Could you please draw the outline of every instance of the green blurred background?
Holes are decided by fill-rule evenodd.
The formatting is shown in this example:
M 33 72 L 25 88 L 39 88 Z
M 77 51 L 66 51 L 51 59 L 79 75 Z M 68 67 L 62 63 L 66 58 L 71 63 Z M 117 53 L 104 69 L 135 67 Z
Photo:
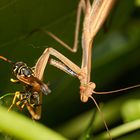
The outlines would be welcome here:
M 78 65 L 80 66 L 81 62 L 81 43 L 80 45 L 81 35 L 79 38 L 79 48 L 77 53 L 73 54 L 51 38 L 42 32 L 35 32 L 29 36 L 31 32 L 39 28 L 44 28 L 52 32 L 71 46 L 73 45 L 73 36 L 75 28 L 76 12 L 78 0 L 72 0 L 68 1 L 62 0 L 29 0 L 0 0 L 0 55 L 4 56 L 14 61 L 23 61 L 32 67 L 40 56 L 46 47 L 53 47 Z M 97 86 L 96 91 L 108 91 L 122 88 L 134 85 L 140 83 L 140 75 L 139 71 L 140 67 L 140 13 L 140 5 L 138 0 L 117 0 L 115 5 L 103 27 L 97 35 L 94 42 L 91 79 Z M 79 96 L 79 81 L 74 78 L 51 66 L 47 66 L 44 76 L 44 82 L 50 84 L 51 94 L 43 97 L 42 113 L 42 117 L 39 122 L 53 129 L 71 139 L 78 139 L 83 133 L 86 132 L 88 124 L 92 125 L 90 121 L 95 110 L 96 109 L 94 104 L 91 100 L 87 104 L 81 102 Z M 100 103 L 102 109 L 110 128 L 111 128 L 123 125 L 123 122 L 130 121 L 140 118 L 140 108 L 139 106 L 140 88 L 127 91 L 108 95 L 94 95 L 97 102 Z M 7 93 L 12 93 L 18 90 L 22 90 L 22 86 L 11 83 L 9 78 L 13 78 L 10 65 L 0 59 L 0 66 L 1 70 L 0 75 L 0 94 L 1 96 Z M 130 139 L 137 140 L 140 136 L 140 130 L 134 131 L 132 129 L 131 133 L 127 133 L 118 139 L 121 140 Z M 97 126 L 94 122 L 92 132 L 101 132 L 104 128 L 102 120 L 97 121 Z M 0 104 L 8 107 L 11 103 L 12 99 L 11 96 L 5 98 L 0 101 Z M 31 117 L 25 109 L 25 115 Z M 6 139 L 3 133 L 1 138 Z M 124 109 L 124 105 L 129 106 Z M 18 112 L 24 115 L 24 112 Z

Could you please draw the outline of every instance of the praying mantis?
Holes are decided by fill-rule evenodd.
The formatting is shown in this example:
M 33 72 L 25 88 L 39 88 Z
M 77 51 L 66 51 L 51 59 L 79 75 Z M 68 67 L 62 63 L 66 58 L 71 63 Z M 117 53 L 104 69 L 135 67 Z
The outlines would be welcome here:
M 108 94 L 117 92 L 137 87 L 139 87 L 140 85 L 133 86 L 126 88 L 113 91 L 105 92 L 96 92 L 95 89 L 96 85 L 95 83 L 90 81 L 91 69 L 91 58 L 92 54 L 91 53 L 92 51 L 94 38 L 97 33 L 103 24 L 111 9 L 115 2 L 115 0 L 94 0 L 92 4 L 91 4 L 89 0 L 80 0 L 79 5 L 78 3 L 77 17 L 74 42 L 73 48 L 70 47 L 52 33 L 48 31 L 44 30 L 41 30 L 50 36 L 70 51 L 75 53 L 76 51 L 77 53 L 78 45 L 78 37 L 80 21 L 81 13 L 83 9 L 84 14 L 83 27 L 82 38 L 81 42 L 82 48 L 82 58 L 81 67 L 78 66 L 66 57 L 56 50 L 52 48 L 47 48 L 39 59 L 36 66 L 38 67 L 40 71 L 36 69 L 35 73 L 42 73 L 42 76 L 48 63 L 69 74 L 73 76 L 78 78 L 80 82 L 80 98 L 82 102 L 87 102 L 90 97 L 94 102 L 99 111 L 100 112 L 106 128 L 110 136 L 110 134 L 107 125 L 104 119 L 100 109 L 94 98 L 91 96 L 94 94 Z M 59 60 L 55 60 L 49 57 L 53 56 L 57 58 Z

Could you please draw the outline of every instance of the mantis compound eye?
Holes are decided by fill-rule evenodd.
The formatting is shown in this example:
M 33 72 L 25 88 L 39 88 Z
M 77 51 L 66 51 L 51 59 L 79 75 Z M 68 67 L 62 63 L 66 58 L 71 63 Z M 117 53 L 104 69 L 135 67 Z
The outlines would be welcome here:
M 80 98 L 82 102 L 86 103 L 87 102 L 89 97 L 88 97 L 85 95 L 81 95 Z
M 89 82 L 88 84 L 81 86 L 80 87 L 81 101 L 83 102 L 87 102 L 89 97 L 92 96 L 94 90 L 96 86 L 96 84 L 92 82 Z

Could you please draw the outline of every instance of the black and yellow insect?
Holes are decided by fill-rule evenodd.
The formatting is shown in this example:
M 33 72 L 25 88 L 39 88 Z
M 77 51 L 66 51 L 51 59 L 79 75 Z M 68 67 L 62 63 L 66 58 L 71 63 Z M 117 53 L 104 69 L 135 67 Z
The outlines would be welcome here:
M 35 78 L 33 69 L 27 66 L 26 63 L 22 62 L 17 62 L 15 63 L 2 56 L 0 56 L 0 59 L 2 59 L 7 62 L 11 63 L 13 67 L 13 72 L 16 78 L 17 78 L 16 80 L 12 79 L 11 78 L 11 82 L 17 83 L 18 82 L 23 84 L 24 85 L 24 89 L 23 91 L 19 91 L 15 92 L 15 95 L 12 103 L 9 109 L 10 110 L 15 103 L 20 109 L 23 109 L 25 105 L 29 111 L 30 115 L 31 113 L 32 118 L 37 120 L 40 119 L 41 115 L 42 93 L 46 95 L 48 95 L 49 92 L 50 94 L 50 90 L 47 85 L 48 84 L 46 84 L 36 77 Z

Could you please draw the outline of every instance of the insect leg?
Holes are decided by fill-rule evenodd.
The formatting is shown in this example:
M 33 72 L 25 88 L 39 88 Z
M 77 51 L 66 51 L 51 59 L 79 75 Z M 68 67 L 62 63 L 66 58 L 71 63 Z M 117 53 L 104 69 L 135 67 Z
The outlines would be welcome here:
M 26 102 L 26 106 L 33 119 L 38 120 L 39 120 L 41 116 L 40 111 L 39 109 L 39 113 L 37 109 L 37 112 L 33 110 L 35 109 L 30 105 L 27 103 Z
M 11 78 L 10 81 L 14 83 L 18 83 L 19 81 L 19 80 Z
M 78 5 L 77 12 L 76 23 L 74 37 L 74 41 L 72 49 L 68 44 L 67 44 L 51 32 L 48 31 L 44 29 L 42 29 L 43 32 L 51 37 L 56 41 L 61 44 L 61 45 L 67 49 L 72 52 L 77 52 L 78 46 L 78 39 L 79 33 L 80 21 L 82 9 L 83 11 L 85 8 L 85 1 L 84 0 L 80 0 L 79 4 Z
M 80 27 L 79 29 L 80 25 L 80 22 L 82 10 L 85 14 L 85 10 L 86 4 L 85 0 L 80 0 L 79 4 L 78 5 L 76 18 L 76 22 L 74 36 L 73 47 L 71 47 L 67 44 L 54 34 L 46 29 L 44 28 L 38 28 L 32 31 L 29 35 L 33 34 L 34 32 L 38 32 L 40 31 L 46 34 L 47 35 L 48 35 L 63 46 L 64 47 L 70 51 L 73 52 L 77 52 L 78 46 L 78 40 Z
M 49 60 L 49 64 L 53 66 L 58 68 L 59 69 L 72 76 L 77 77 L 78 77 L 77 73 L 76 73 L 73 71 L 67 66 L 61 62 L 53 59 L 52 58 Z
M 15 103 L 16 101 L 16 98 L 19 98 L 20 92 L 18 91 L 16 92 L 11 105 L 8 110 L 9 112 Z
M 42 79 L 46 65 L 47 65 L 49 57 L 51 56 L 49 55 L 55 56 L 57 58 L 69 68 L 74 72 L 79 75 L 83 72 L 82 71 L 80 67 L 79 67 L 63 55 L 56 50 L 52 48 L 47 48 L 43 53 L 41 56 L 38 60 L 35 66 L 35 76 L 39 78 L 40 79 Z

